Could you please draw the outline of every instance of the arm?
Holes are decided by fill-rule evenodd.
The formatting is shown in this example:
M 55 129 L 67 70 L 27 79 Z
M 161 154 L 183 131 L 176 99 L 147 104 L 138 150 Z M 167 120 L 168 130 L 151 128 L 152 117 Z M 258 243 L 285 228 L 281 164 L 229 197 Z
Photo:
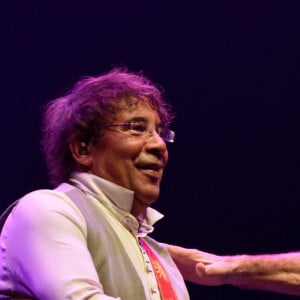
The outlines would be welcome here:
M 300 252 L 287 253 L 281 254 L 220 256 L 204 252 L 194 249 L 187 249 L 170 245 L 166 245 L 177 266 L 182 273 L 185 279 L 192 282 L 204 285 L 217 285 L 228 284 L 247 289 L 253 289 L 269 291 L 293 295 L 300 295 Z
M 85 221 L 78 209 L 64 194 L 48 190 L 32 192 L 21 200 L 7 221 L 6 229 L 8 236 L 6 245 L 8 265 L 15 282 L 20 282 L 32 296 L 38 299 L 50 300 L 77 299 L 103 300 L 116 299 L 105 295 L 91 256 L 87 246 L 87 230 Z

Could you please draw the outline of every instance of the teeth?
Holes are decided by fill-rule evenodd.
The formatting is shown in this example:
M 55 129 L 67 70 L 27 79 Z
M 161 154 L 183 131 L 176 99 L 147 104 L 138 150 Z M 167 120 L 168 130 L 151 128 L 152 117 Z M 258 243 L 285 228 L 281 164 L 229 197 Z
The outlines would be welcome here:
M 151 170 L 157 171 L 158 169 L 159 168 L 155 167 L 150 166 L 150 167 L 147 168 Z
M 139 166 L 140 169 L 146 169 L 144 170 L 148 169 L 152 170 L 157 171 L 160 169 L 158 166 L 153 166 L 151 165 L 147 166 L 149 165 L 145 166 Z

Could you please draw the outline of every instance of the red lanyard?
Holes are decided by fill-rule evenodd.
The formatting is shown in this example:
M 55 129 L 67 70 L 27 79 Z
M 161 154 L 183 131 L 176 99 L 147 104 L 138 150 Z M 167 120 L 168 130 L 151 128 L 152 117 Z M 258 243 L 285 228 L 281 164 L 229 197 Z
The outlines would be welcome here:
M 162 300 L 178 300 L 178 299 L 169 279 L 168 275 L 163 266 L 160 262 L 157 256 L 153 250 L 151 248 L 145 241 L 143 238 L 139 238 L 141 244 L 148 256 L 150 260 L 155 273 L 156 278 L 160 292 Z

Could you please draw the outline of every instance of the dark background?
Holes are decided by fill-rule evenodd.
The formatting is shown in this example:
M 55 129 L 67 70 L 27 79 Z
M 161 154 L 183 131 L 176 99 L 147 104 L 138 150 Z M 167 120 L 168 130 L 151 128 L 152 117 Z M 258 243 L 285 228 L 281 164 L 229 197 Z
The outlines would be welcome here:
M 254 253 L 273 253 L 300 249 L 299 196 L 299 172 L 300 128 L 299 124 L 300 34 L 298 1 L 231 1 L 136 1 L 65 0 L 57 1 L 11 1 L 1 2 L 1 115 L 0 122 L 1 134 L 0 153 L 1 209 L 17 198 L 34 189 L 49 187 L 47 175 L 40 148 L 41 111 L 45 103 L 61 94 L 83 75 L 95 75 L 108 71 L 115 66 L 127 67 L 132 71 L 143 71 L 150 79 L 164 87 L 167 99 L 172 103 L 177 115 L 173 128 L 177 134 L 176 143 L 169 147 L 170 159 L 162 187 L 161 197 L 155 206 L 167 216 L 158 224 L 154 235 L 158 240 L 221 254 Z M 265 299 L 295 299 L 293 297 L 261 292 L 243 291 L 233 287 L 204 287 L 188 284 L 192 299 Z

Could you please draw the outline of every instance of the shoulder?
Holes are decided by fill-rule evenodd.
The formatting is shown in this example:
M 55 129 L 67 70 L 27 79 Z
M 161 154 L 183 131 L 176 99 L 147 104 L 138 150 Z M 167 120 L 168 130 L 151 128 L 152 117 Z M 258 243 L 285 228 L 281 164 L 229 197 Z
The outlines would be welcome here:
M 26 207 L 31 207 L 30 211 L 34 208 L 38 208 L 42 210 L 47 209 L 45 210 L 60 208 L 75 207 L 73 202 L 64 191 L 59 190 L 55 189 L 39 189 L 41 190 L 36 190 L 29 193 L 20 198 L 19 202 L 16 207 L 19 209 Z
M 37 223 L 41 224 L 47 222 L 56 222 L 56 220 L 63 218 L 67 218 L 80 223 L 84 222 L 84 219 L 79 209 L 78 208 L 66 193 L 65 191 L 58 189 L 40 189 L 29 193 L 22 197 L 11 213 L 13 219 L 17 219 L 20 223 L 24 222 L 34 224 L 32 223 Z

